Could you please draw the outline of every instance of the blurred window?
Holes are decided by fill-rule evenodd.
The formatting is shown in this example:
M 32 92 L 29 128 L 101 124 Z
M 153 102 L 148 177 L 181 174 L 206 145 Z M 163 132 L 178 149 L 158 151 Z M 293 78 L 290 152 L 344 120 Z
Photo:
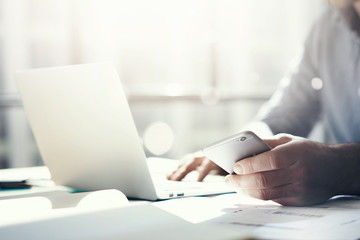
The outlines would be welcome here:
M 144 138 L 146 155 L 158 155 L 177 158 L 187 152 L 196 150 L 213 141 L 235 132 L 251 119 L 261 105 L 271 94 L 295 55 L 299 51 L 312 24 L 327 4 L 327 0 L 169 0 L 51 0 L 0 0 L 0 167 L 20 167 L 38 165 L 42 163 L 21 105 L 13 79 L 14 71 L 21 69 L 43 67 L 101 61 L 112 61 L 116 66 L 127 93 L 140 137 Z M 159 136 L 153 133 L 160 129 L 164 134 Z

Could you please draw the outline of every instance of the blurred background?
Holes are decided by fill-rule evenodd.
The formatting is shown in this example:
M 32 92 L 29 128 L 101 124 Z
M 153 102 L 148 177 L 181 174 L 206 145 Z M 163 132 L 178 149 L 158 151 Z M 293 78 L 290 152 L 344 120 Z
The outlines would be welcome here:
M 31 132 L 14 83 L 14 71 L 24 69 L 104 61 L 112 61 L 116 67 L 127 94 L 132 112 L 147 155 L 174 158 L 178 158 L 188 152 L 196 151 L 214 141 L 235 133 L 251 119 L 263 103 L 268 99 L 302 47 L 305 38 L 312 24 L 329 4 L 324 0 L 121 0 L 0 0 L 0 168 L 34 166 L 43 164 Z

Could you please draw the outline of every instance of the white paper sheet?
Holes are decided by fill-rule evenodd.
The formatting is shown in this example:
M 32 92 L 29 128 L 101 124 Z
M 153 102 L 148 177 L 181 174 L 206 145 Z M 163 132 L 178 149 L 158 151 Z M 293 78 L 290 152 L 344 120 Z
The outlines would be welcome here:
M 88 240 L 95 239 L 124 239 L 128 240 L 132 239 L 163 240 L 204 239 L 210 240 L 217 239 L 242 239 L 246 236 L 239 232 L 235 232 L 224 230 L 220 227 L 211 227 L 203 225 L 192 224 L 156 207 L 149 204 L 143 204 L 134 206 L 96 211 L 83 212 L 79 214 L 72 213 L 71 215 L 54 217 L 53 218 L 2 227 L 0 227 L 0 236 L 5 236 L 7 240 L 18 239 L 36 239 L 41 240 L 50 239 L 54 240 L 61 239 L 84 239 Z
M 76 213 L 83 212 L 89 210 L 96 210 L 124 206 L 129 206 L 129 201 L 123 193 L 117 190 L 111 189 L 109 190 L 105 190 L 89 192 L 76 193 L 72 193 L 61 191 L 56 191 L 28 194 L 24 197 L 20 197 L 0 200 L 0 211 L 1 215 L 0 220 L 0 226 L 10 225 L 16 223 L 25 222 L 29 222 L 41 219 L 50 218 L 55 216 L 66 215 L 73 212 Z
M 209 198 L 196 198 L 180 199 L 172 201 L 155 203 L 155 205 L 178 216 L 190 222 L 227 227 L 229 229 L 240 232 L 251 232 L 256 238 L 295 239 L 356 239 L 360 238 L 360 200 L 356 198 L 339 198 L 324 204 L 310 207 L 285 207 L 270 201 L 263 201 L 254 199 L 238 194 L 227 194 Z

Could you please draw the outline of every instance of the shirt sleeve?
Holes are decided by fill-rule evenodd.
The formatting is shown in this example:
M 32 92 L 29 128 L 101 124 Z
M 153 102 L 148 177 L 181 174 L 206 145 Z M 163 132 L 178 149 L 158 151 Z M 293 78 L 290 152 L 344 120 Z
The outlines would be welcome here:
M 256 119 L 266 123 L 274 134 L 283 133 L 287 133 L 299 136 L 306 137 L 312 129 L 315 124 L 319 119 L 321 110 L 319 91 L 312 86 L 312 80 L 318 76 L 316 65 L 318 61 L 317 57 L 319 49 L 319 40 L 320 31 L 319 26 L 315 25 L 306 40 L 303 52 L 299 62 L 296 67 L 289 75 L 281 81 L 278 88 L 268 102 L 263 105 Z

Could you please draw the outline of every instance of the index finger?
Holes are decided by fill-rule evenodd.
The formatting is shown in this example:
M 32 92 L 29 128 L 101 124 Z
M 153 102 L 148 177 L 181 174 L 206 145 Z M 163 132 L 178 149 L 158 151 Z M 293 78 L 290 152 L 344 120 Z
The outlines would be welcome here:
M 197 157 L 196 155 L 192 154 L 186 154 L 181 160 L 181 162 L 177 168 L 171 173 L 167 175 L 167 179 L 169 180 L 178 181 L 182 180 L 186 175 L 192 171 L 196 170 L 197 167 L 203 162 L 204 158 L 205 157 Z
M 276 138 L 262 139 L 272 148 L 274 148 L 280 145 L 290 142 L 293 138 L 292 138 L 293 136 L 286 134 L 279 134 L 275 136 L 274 137 Z
M 283 168 L 292 165 L 296 160 L 292 158 L 287 158 L 286 155 L 277 149 L 272 149 L 272 150 L 250 157 L 243 159 L 239 161 L 235 164 L 233 169 L 236 174 L 248 174 L 258 172 L 268 171 Z

